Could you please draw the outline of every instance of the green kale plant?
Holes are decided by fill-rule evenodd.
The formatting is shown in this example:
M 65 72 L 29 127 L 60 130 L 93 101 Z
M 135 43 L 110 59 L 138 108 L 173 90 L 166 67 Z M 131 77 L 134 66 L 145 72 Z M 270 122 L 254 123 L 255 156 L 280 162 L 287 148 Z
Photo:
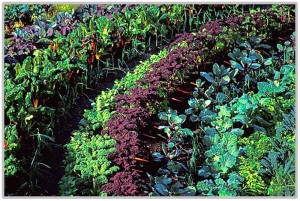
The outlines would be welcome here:
M 82 132 L 75 132 L 69 144 L 66 145 L 67 153 L 65 161 L 65 174 L 62 178 L 60 182 L 60 194 L 65 196 L 78 195 L 86 195 L 105 196 L 106 194 L 100 190 L 102 185 L 108 182 L 108 177 L 114 173 L 118 170 L 118 166 L 112 166 L 111 162 L 108 159 L 108 154 L 115 151 L 115 141 L 105 134 L 104 136 L 98 135 L 92 136 L 88 133 Z

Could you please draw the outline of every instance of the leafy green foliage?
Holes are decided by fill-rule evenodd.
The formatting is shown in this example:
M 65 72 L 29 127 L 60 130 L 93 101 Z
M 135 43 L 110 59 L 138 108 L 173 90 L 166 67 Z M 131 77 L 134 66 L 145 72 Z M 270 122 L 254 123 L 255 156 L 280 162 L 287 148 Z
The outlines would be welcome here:
M 149 195 L 178 196 L 191 196 L 196 194 L 196 189 L 193 185 L 193 183 L 190 179 L 189 172 L 196 167 L 193 167 L 197 153 L 193 153 L 194 157 L 192 159 L 185 161 L 180 160 L 181 157 L 188 156 L 192 151 L 192 147 L 187 146 L 192 143 L 194 146 L 196 138 L 191 130 L 187 128 L 182 128 L 182 124 L 186 121 L 186 116 L 182 114 L 178 115 L 176 111 L 169 109 L 165 112 L 160 112 L 158 115 L 159 119 L 162 120 L 167 121 L 169 125 L 167 126 L 159 126 L 158 129 L 163 129 L 167 137 L 168 143 L 162 143 L 162 154 L 157 152 L 152 153 L 155 162 L 168 161 L 165 167 L 158 169 L 158 176 L 154 177 L 148 174 L 150 180 L 152 191 Z
M 239 171 L 240 175 L 245 179 L 243 183 L 243 195 L 266 195 L 266 185 L 261 174 L 257 173 L 263 168 L 262 166 L 259 161 L 260 161 L 266 152 L 266 151 L 271 149 L 270 138 L 265 133 L 261 132 L 256 132 L 246 138 L 239 139 L 239 144 L 244 147 L 245 151 L 245 155 L 240 157 L 239 158 L 240 162 Z
M 294 132 L 294 111 L 290 109 L 295 105 L 294 96 L 294 64 L 278 66 L 283 63 L 279 57 L 265 61 L 262 55 L 258 54 L 255 48 L 272 49 L 268 45 L 260 43 L 261 39 L 252 36 L 249 42 L 237 42 L 244 48 L 243 52 L 235 49 L 235 54 L 230 54 L 231 58 L 241 63 L 227 69 L 223 66 L 214 65 L 211 72 L 200 72 L 205 81 L 198 79 L 196 83 L 196 87 L 192 97 L 188 102 L 189 108 L 184 112 L 191 117 L 180 117 L 175 113 L 160 113 L 160 119 L 171 121 L 170 126 L 177 116 L 185 121 L 197 122 L 200 129 L 204 134 L 202 143 L 206 150 L 204 154 L 205 161 L 201 165 L 197 175 L 201 178 L 197 185 L 198 192 L 202 195 L 234 196 L 239 195 L 294 195 L 294 165 L 293 135 L 289 134 Z M 259 68 L 251 66 L 255 60 L 266 69 L 271 77 L 261 77 L 259 83 L 255 80 L 247 87 L 242 88 L 244 83 L 238 82 L 238 77 L 245 76 L 245 68 L 253 69 L 248 73 Z M 248 137 L 241 137 L 249 129 L 256 131 Z M 168 127 L 162 126 L 167 134 L 172 135 L 172 130 Z M 224 72 L 232 72 L 230 79 L 224 79 Z M 155 157 L 161 160 L 166 158 L 162 154 L 154 153 Z M 203 159 L 201 154 L 197 156 L 198 160 Z M 285 137 L 281 138 L 278 133 L 282 133 Z M 250 61 L 247 65 L 247 59 L 255 59 Z M 244 69 L 239 71 L 237 65 Z M 234 89 L 236 93 L 229 91 Z M 178 120 L 180 127 L 182 122 Z M 264 55 L 268 55 L 265 50 Z M 286 112 L 291 112 L 287 116 Z M 284 123 L 279 123 L 282 119 Z M 277 133 L 276 139 L 273 137 Z
M 10 176 L 15 175 L 15 174 L 18 170 L 19 166 L 19 162 L 15 155 L 20 146 L 19 142 L 19 138 L 17 130 L 15 125 L 11 126 L 9 126 L 5 127 L 4 132 L 5 132 L 4 145 L 4 172 L 5 176 Z
M 239 191 L 240 191 L 240 186 L 244 179 L 235 172 L 231 172 L 233 173 L 230 173 L 228 178 L 229 179 L 225 180 L 221 178 L 217 178 L 214 180 L 211 179 L 198 182 L 197 185 L 197 189 L 200 193 L 200 195 L 215 196 L 237 196 Z
M 116 103 L 115 98 L 116 94 L 123 94 L 127 90 L 136 86 L 136 82 L 140 79 L 144 77 L 144 75 L 147 71 L 151 70 L 151 64 L 157 62 L 161 59 L 165 57 L 167 53 L 166 49 L 163 49 L 158 55 L 154 55 L 148 60 L 142 63 L 135 68 L 133 72 L 129 72 L 120 80 L 116 80 L 113 87 L 109 90 L 105 92 L 103 91 L 96 99 L 94 103 L 92 103 L 93 109 L 85 111 L 84 116 L 86 118 L 81 121 L 81 125 L 82 125 L 81 129 L 90 127 L 93 131 L 100 127 L 104 127 L 108 119 L 113 115 L 115 110 L 114 108 Z
M 108 182 L 108 176 L 111 175 L 118 170 L 118 166 L 112 166 L 111 162 L 108 159 L 108 154 L 115 151 L 115 141 L 106 135 L 102 136 L 98 135 L 94 136 L 90 136 L 90 134 L 81 132 L 75 132 L 69 144 L 66 145 L 67 151 L 65 162 L 65 174 L 60 182 L 60 194 L 65 196 L 76 195 L 97 195 L 103 196 L 106 194 L 100 190 L 102 185 Z
M 153 196 L 192 196 L 196 194 L 196 189 L 188 178 L 188 175 L 181 164 L 177 162 L 175 162 L 171 160 L 172 161 L 169 161 L 166 168 L 161 168 L 158 172 L 159 176 L 154 177 L 149 174 L 148 175 L 152 188 L 152 192 L 148 195 Z

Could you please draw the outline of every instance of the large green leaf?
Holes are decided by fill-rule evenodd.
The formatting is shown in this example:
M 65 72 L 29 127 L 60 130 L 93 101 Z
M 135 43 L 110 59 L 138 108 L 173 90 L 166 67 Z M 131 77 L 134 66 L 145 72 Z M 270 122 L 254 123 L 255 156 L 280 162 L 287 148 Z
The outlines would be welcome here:
M 220 157 L 219 164 L 219 169 L 224 173 L 226 173 L 227 172 L 229 168 L 231 168 L 235 165 L 236 161 L 236 157 L 227 152 L 228 153 L 226 153 Z

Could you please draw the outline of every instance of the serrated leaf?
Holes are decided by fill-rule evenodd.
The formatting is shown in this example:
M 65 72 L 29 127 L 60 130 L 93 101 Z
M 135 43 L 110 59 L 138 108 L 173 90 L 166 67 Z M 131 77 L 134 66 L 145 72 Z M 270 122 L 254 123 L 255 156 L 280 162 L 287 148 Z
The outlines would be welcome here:
M 236 157 L 232 155 L 229 153 L 225 153 L 225 154 L 221 156 L 219 161 L 220 163 L 221 168 L 224 167 L 231 168 L 235 165 L 236 161 Z M 223 170 L 223 173 L 226 173 L 227 171 L 224 172 Z

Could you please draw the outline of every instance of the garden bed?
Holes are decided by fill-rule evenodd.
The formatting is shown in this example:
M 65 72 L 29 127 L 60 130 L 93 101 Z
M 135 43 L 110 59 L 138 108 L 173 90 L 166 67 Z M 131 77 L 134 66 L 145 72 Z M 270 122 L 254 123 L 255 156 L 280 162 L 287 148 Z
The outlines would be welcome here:
M 173 5 L 100 5 L 96 6 L 84 5 L 70 5 L 76 12 L 63 14 L 54 10 L 65 8 L 53 5 L 49 7 L 22 7 L 23 11 L 18 11 L 18 5 L 7 6 L 5 12 L 32 12 L 37 15 L 36 19 L 27 20 L 23 29 L 17 28 L 17 15 L 6 19 L 5 41 L 14 48 L 23 42 L 35 44 L 33 48 L 18 53 L 5 62 L 5 195 L 124 196 L 152 195 L 169 196 L 239 196 L 260 195 L 294 196 L 295 158 L 295 9 L 293 5 L 245 5 Z M 50 9 L 54 8 L 46 36 L 37 42 L 30 30 L 31 22 L 39 23 L 45 19 L 45 15 L 36 9 Z M 68 25 L 63 25 L 62 19 L 70 19 Z M 13 30 L 15 39 L 9 38 Z M 12 50 L 5 48 L 6 53 Z

